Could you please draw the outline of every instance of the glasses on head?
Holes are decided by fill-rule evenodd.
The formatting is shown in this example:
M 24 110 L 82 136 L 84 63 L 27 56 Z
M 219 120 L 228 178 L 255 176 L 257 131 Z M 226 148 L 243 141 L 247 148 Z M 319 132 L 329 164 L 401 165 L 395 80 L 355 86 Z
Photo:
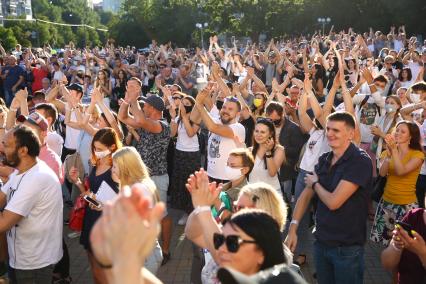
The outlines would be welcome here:
M 225 101 L 238 102 L 239 102 L 237 97 L 231 96 L 230 97 L 226 97 L 225 100 Z
M 256 241 L 252 240 L 244 240 L 240 238 L 240 237 L 236 235 L 232 235 L 224 236 L 223 234 L 215 233 L 214 232 L 213 239 L 214 246 L 216 250 L 218 249 L 225 243 L 227 250 L 231 253 L 237 253 L 242 244 L 247 243 L 256 243 Z
M 273 123 L 272 119 L 264 117 L 258 117 L 256 120 L 257 124 L 259 121 L 260 123 L 265 122 Z
M 183 98 L 179 96 L 175 96 L 171 98 L 173 98 L 173 100 L 180 100 Z

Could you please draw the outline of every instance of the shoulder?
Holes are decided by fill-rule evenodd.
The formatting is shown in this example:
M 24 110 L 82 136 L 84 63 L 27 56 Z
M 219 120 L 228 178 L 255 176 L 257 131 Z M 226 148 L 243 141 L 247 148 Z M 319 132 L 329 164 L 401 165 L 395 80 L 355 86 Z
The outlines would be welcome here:
M 423 160 L 425 158 L 425 154 L 421 151 L 417 150 L 411 150 L 410 148 L 409 152 L 409 156 L 412 158 L 418 158 Z
M 367 152 L 359 147 L 352 144 L 351 147 L 352 154 L 351 157 L 351 162 L 355 162 L 365 164 L 370 164 L 371 166 L 371 159 Z

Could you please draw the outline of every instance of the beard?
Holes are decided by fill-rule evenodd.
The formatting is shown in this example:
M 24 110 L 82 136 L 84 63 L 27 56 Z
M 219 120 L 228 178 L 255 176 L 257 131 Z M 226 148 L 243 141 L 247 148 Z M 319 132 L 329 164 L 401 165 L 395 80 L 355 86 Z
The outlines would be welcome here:
M 8 157 L 5 154 L 3 164 L 7 166 L 9 166 L 15 168 L 19 165 L 21 161 L 19 157 L 17 152 L 13 152 L 13 154 Z
M 221 116 L 220 119 L 223 125 L 227 125 L 231 123 L 230 122 L 232 121 L 232 118 L 225 118 Z

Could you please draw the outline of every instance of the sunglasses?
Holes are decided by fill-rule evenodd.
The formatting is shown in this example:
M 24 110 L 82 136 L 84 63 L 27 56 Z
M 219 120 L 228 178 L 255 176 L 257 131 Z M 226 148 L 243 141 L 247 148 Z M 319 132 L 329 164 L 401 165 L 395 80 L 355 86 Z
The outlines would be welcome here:
M 176 96 L 171 98 L 174 100 L 180 100 L 183 98 L 179 96 Z
M 239 237 L 240 236 L 234 235 L 229 235 L 225 237 L 223 234 L 215 233 L 214 232 L 213 239 L 214 246 L 216 250 L 219 249 L 225 242 L 227 249 L 230 253 L 234 253 L 238 252 L 239 249 L 242 244 L 247 243 L 256 243 L 256 241 L 252 240 L 244 240 Z

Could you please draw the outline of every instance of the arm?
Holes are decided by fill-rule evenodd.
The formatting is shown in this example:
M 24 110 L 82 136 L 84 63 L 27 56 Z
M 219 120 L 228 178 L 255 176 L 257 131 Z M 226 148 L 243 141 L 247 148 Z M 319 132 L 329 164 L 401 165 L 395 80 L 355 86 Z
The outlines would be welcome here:
M 340 208 L 353 194 L 359 187 L 359 185 L 345 180 L 341 180 L 334 191 L 332 192 L 327 191 L 321 184 L 317 183 L 314 188 L 315 192 L 324 204 L 331 210 L 336 210 Z
M 105 116 L 108 122 L 118 135 L 120 140 L 124 139 L 123 138 L 123 133 L 116 120 L 111 110 L 107 107 L 102 99 L 101 99 L 97 101 L 97 105 L 98 105 L 102 112 Z
M 0 213 L 0 232 L 5 232 L 9 230 L 14 226 L 19 223 L 23 216 L 19 215 L 6 209 L 4 211 Z M 4 193 L 0 193 L 3 195 L 4 195 Z
M 285 154 L 284 149 L 280 144 L 275 150 L 273 157 L 270 158 L 266 157 L 267 166 L 269 175 L 270 177 L 274 177 L 277 173 L 280 170 L 281 166 L 285 160 Z
M 162 129 L 162 127 L 160 123 L 159 122 L 145 117 L 145 115 L 141 109 L 138 102 L 135 100 L 130 103 L 132 113 L 134 116 L 138 128 L 142 128 L 152 133 L 161 133 Z
M 301 128 L 305 133 L 309 133 L 309 132 L 314 126 L 312 121 L 306 112 L 307 110 L 307 105 L 308 95 L 304 90 L 300 98 L 299 105 L 299 110 L 298 114 Z
M 134 117 L 129 114 L 129 103 L 124 100 L 121 104 L 119 110 L 118 115 L 118 119 L 125 124 L 130 126 L 133 128 L 139 128 L 138 124 L 135 119 Z
M 417 169 L 422 165 L 423 161 L 423 159 L 417 158 L 412 158 L 405 164 L 403 164 L 399 154 L 397 150 L 395 149 L 391 149 L 392 157 L 393 163 L 394 161 L 395 174 L 398 176 L 403 176 Z
M 207 129 L 211 132 L 224 137 L 230 138 L 234 138 L 234 133 L 232 129 L 228 126 L 227 125 L 219 124 L 215 122 L 214 121 L 203 105 L 198 102 L 194 105 L 198 110 L 201 116 L 202 120 L 206 126 Z
M 402 252 L 401 248 L 399 250 L 394 247 L 395 245 L 392 239 L 391 242 L 387 248 L 382 251 L 381 256 L 381 261 L 384 268 L 385 269 L 389 271 L 396 271 L 398 267 L 401 258 Z

